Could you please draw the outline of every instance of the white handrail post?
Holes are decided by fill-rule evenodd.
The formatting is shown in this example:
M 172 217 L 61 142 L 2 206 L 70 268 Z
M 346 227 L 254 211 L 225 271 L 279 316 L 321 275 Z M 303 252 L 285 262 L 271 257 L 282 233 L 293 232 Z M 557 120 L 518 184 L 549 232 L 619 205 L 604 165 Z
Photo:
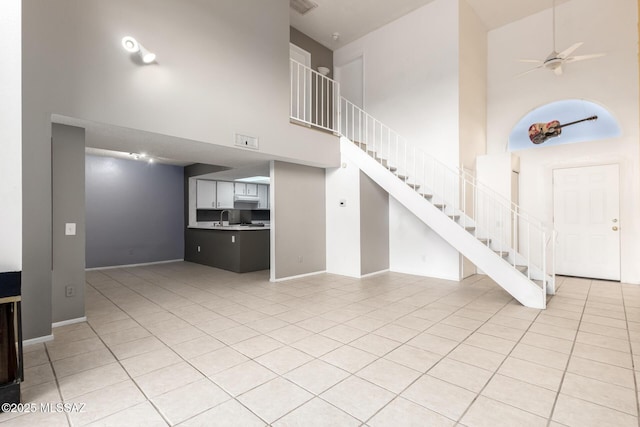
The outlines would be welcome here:
M 542 262 L 543 284 L 543 294 L 544 302 L 546 302 L 546 294 L 547 282 L 546 259 L 546 233 L 543 229 L 542 232 Z

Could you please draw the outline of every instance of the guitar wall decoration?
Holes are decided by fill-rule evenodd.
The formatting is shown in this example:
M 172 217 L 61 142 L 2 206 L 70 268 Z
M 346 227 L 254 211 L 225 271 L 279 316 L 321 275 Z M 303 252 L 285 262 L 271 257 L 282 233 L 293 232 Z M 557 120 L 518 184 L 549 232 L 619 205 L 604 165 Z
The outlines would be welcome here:
M 559 120 L 554 120 L 547 123 L 534 123 L 529 128 L 529 138 L 533 144 L 541 144 L 552 138 L 559 136 L 562 132 L 562 128 L 568 126 L 587 121 L 595 120 L 599 117 L 593 116 L 564 124 L 560 124 Z

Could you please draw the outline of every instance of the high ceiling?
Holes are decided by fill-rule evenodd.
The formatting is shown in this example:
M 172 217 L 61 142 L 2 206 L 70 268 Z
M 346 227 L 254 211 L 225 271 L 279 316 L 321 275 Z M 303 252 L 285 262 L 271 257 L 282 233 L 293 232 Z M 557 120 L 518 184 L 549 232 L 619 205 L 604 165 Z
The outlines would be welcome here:
M 434 1 L 432 0 L 311 0 L 319 6 L 302 16 L 290 8 L 290 23 L 294 27 L 319 42 L 333 50 L 341 47 L 405 15 L 414 10 Z M 552 7 L 552 0 L 465 0 L 475 11 L 488 30 L 497 28 L 548 8 Z M 332 35 L 335 31 L 341 35 L 337 41 L 333 40 Z M 568 0 L 557 0 L 558 4 Z

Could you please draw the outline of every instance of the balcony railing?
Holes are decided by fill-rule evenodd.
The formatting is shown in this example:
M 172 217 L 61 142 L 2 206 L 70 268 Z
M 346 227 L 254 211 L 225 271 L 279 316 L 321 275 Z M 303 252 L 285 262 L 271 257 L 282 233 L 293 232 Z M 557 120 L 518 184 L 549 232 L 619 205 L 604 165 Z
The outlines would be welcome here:
M 290 118 L 297 122 L 336 133 L 339 133 L 339 120 L 340 94 L 339 83 L 296 61 L 291 58 L 290 63 L 291 89 Z

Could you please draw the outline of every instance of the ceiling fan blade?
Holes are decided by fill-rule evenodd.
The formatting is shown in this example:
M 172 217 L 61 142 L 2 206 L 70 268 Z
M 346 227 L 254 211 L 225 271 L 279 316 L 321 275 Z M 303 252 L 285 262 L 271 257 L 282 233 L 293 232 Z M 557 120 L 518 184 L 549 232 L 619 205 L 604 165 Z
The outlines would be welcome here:
M 605 56 L 607 54 L 601 53 L 597 54 L 580 55 L 571 57 L 565 59 L 564 62 L 567 63 L 575 62 L 585 60 L 592 59 Z
M 583 42 L 578 42 L 561 52 L 556 56 L 559 58 L 564 59 L 566 58 L 583 44 Z
M 561 76 L 563 73 L 562 65 L 560 65 L 553 69 L 554 74 L 557 76 Z
M 541 64 L 544 62 L 539 60 L 533 59 L 519 59 L 518 62 L 527 63 L 537 63 Z
M 516 78 L 523 76 L 530 73 L 534 71 L 542 68 L 543 66 L 543 64 L 542 64 L 538 66 L 521 73 L 514 76 Z

